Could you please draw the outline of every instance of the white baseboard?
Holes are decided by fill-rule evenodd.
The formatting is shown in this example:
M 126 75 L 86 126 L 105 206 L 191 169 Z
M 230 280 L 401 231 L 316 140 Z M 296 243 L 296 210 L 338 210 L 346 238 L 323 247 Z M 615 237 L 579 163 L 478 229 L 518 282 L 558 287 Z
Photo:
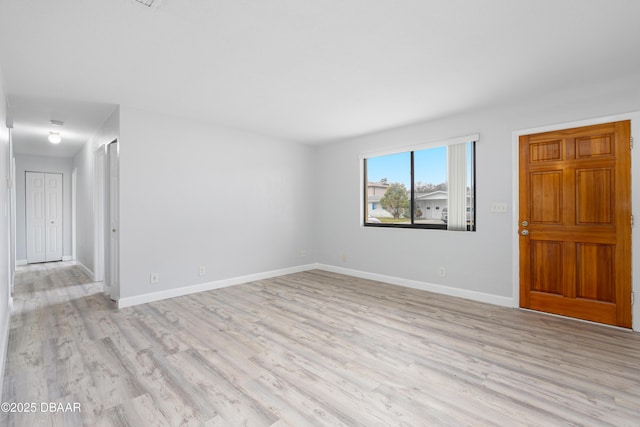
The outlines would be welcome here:
M 92 271 L 79 261 L 77 261 L 76 264 L 77 268 L 78 267 L 94 281 L 95 281 L 95 277 L 93 271 Z
M 0 319 L 0 384 L 4 384 L 4 378 L 5 366 L 7 358 L 8 343 L 10 327 L 11 303 L 9 300 L 6 307 L 3 307 L 3 310 L 7 310 L 3 314 Z M 0 389 L 0 401 L 3 401 L 2 396 L 2 392 Z
M 189 286 L 128 297 L 120 298 L 117 303 L 118 309 L 166 299 L 240 284 L 309 270 L 318 269 L 360 278 L 384 282 L 390 284 L 441 294 L 507 307 L 513 307 L 513 298 L 505 297 L 474 291 L 412 280 L 351 269 L 323 264 L 314 263 L 294 267 L 242 276 Z
M 134 296 L 121 298 L 117 302 L 118 309 L 146 303 L 197 293 L 250 282 L 315 269 L 317 268 L 317 264 L 307 264 L 293 267 L 253 274 L 215 281 L 161 291 Z
M 406 279 L 374 273 L 323 264 L 317 264 L 317 268 L 323 270 L 355 277 L 383 282 L 395 285 L 407 287 L 471 300 L 481 302 L 507 307 L 513 307 L 513 297 L 505 297 L 474 291 L 435 284 Z
M 16 266 L 21 266 L 28 265 L 28 260 L 24 259 L 22 260 L 16 260 Z M 63 256 L 62 259 L 62 261 L 72 261 L 75 259 L 71 256 Z

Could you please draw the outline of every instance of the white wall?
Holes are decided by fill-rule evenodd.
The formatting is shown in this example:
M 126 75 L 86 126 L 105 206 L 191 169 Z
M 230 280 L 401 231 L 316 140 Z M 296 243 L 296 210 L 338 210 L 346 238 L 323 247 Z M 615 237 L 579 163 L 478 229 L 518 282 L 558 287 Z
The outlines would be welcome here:
M 554 93 L 493 108 L 470 112 L 456 116 L 418 124 L 318 147 L 318 230 L 318 262 L 334 267 L 350 269 L 442 286 L 471 295 L 476 292 L 494 297 L 496 301 L 512 301 L 514 291 L 513 238 L 517 229 L 514 209 L 513 186 L 515 178 L 513 132 L 518 130 L 640 110 L 640 76 L 633 77 L 595 86 Z M 361 184 L 359 158 L 362 153 L 452 138 L 479 132 L 480 140 L 477 146 L 477 233 L 431 230 L 366 228 L 360 225 Z M 638 153 L 638 147 L 634 152 L 634 201 L 640 201 Z M 508 213 L 490 213 L 491 202 L 506 202 L 510 208 Z M 634 272 L 640 269 L 639 250 L 634 252 Z M 439 277 L 438 270 L 442 266 L 446 268 L 446 277 Z
M 317 225 L 313 213 L 317 207 L 314 183 L 314 148 L 249 133 L 178 118 L 154 114 L 122 106 L 120 117 L 120 271 L 121 297 L 125 298 L 307 264 L 315 258 L 313 232 Z M 160 280 L 157 284 L 150 284 L 150 272 L 158 272 Z M 198 276 L 198 266 L 206 267 L 206 276 Z M 307 250 L 307 257 L 301 257 L 301 250 Z
M 77 212 L 76 229 L 76 256 L 77 262 L 84 266 L 92 275 L 95 268 L 95 237 L 94 190 L 94 159 L 96 149 L 117 139 L 119 134 L 119 108 L 116 108 L 99 130 L 83 147 L 76 155 L 73 160 L 73 167 L 77 169 L 77 189 L 76 208 Z
M 8 211 L 9 197 L 9 192 L 6 185 L 7 179 L 10 178 L 9 167 L 10 156 L 9 155 L 9 130 L 5 127 L 6 115 L 6 98 L 4 90 L 3 79 L 1 69 L 0 72 L 0 179 L 2 179 L 2 184 L 0 187 L 0 219 L 0 385 L 3 379 L 9 330 L 10 310 L 10 283 L 9 276 L 10 272 L 9 263 L 10 256 L 9 219 Z
M 71 238 L 71 174 L 73 167 L 71 158 L 62 158 L 17 154 L 15 155 L 16 163 L 16 259 L 19 264 L 25 264 L 27 259 L 26 252 L 26 223 L 25 200 L 26 190 L 25 186 L 26 182 L 26 172 L 35 172 L 58 173 L 63 174 L 63 256 L 65 260 L 70 260 L 72 255 Z

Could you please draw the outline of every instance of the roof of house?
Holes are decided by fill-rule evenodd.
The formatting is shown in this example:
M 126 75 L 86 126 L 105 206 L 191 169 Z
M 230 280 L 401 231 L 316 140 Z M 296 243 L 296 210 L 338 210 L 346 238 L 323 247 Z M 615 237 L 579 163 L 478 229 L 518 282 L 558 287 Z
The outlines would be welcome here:
M 439 190 L 434 192 L 426 193 L 418 193 L 415 198 L 415 199 L 420 200 L 440 200 L 445 199 L 446 201 L 448 193 L 445 191 Z

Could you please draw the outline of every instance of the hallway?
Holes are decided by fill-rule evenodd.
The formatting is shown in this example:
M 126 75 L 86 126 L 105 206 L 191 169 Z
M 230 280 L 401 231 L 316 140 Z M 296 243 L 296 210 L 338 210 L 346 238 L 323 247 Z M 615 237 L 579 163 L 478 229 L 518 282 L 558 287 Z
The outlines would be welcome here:
M 41 411 L 41 403 L 58 402 L 63 403 L 79 401 L 74 395 L 77 376 L 82 367 L 76 345 L 94 340 L 101 333 L 95 329 L 104 313 L 110 310 L 111 302 L 102 293 L 102 283 L 92 283 L 89 277 L 72 262 L 50 262 L 17 267 L 16 279 L 3 393 L 3 401 L 8 402 L 35 402 L 37 407 L 36 413 L 8 414 L 3 412 L 0 416 L 0 425 L 33 425 L 46 426 L 64 421 L 61 425 L 83 425 L 79 417 L 72 414 L 56 414 Z M 85 316 L 90 315 L 95 319 L 97 323 L 87 322 Z

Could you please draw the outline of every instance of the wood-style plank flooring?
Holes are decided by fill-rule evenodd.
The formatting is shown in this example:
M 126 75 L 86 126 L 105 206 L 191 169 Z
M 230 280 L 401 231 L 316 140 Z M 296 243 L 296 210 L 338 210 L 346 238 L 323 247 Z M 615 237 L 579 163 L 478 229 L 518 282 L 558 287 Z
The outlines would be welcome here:
M 16 284 L 2 401 L 37 403 L 36 413 L 1 413 L 0 425 L 13 426 L 314 426 L 430 426 L 539 425 L 640 426 L 640 334 L 521 310 L 504 308 L 320 271 L 310 271 L 118 310 L 103 294 L 100 283 L 91 283 L 81 270 L 69 264 L 45 264 L 20 270 Z M 41 402 L 80 403 L 82 412 L 41 412 Z

